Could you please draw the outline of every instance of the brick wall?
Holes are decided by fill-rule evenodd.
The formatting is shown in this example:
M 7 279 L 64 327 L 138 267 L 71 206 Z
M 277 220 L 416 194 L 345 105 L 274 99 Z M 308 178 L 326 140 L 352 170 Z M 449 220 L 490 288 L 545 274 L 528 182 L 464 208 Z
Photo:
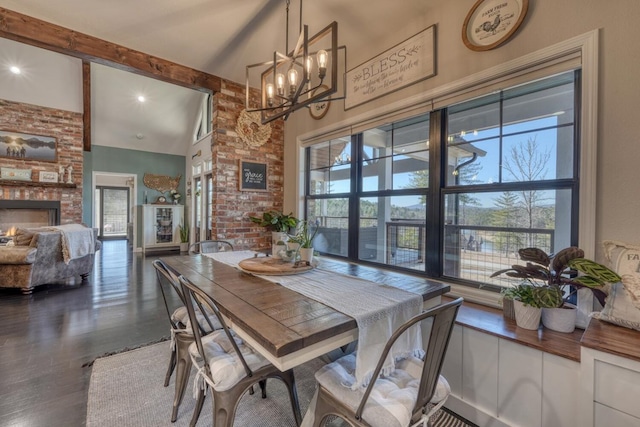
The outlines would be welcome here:
M 78 113 L 4 100 L 0 100 L 0 130 L 10 130 L 22 133 L 57 137 L 57 161 L 49 162 L 13 159 L 5 157 L 0 157 L 0 166 L 7 167 L 32 170 L 32 183 L 28 185 L 8 185 L 0 183 L 0 199 L 11 200 L 49 200 L 61 202 L 61 224 L 82 222 L 83 125 L 82 114 Z M 42 186 L 32 185 L 38 181 L 40 171 L 59 172 L 59 166 L 73 168 L 72 176 L 77 188 L 67 188 L 52 186 Z
M 214 168 L 213 179 L 213 191 L 212 234 L 214 238 L 232 241 L 236 249 L 257 249 L 271 246 L 271 234 L 262 227 L 257 226 L 249 220 L 249 216 L 261 216 L 263 212 L 271 210 L 281 211 L 283 206 L 284 123 L 281 119 L 271 123 L 272 131 L 270 141 L 259 147 L 251 147 L 244 143 L 235 131 L 238 116 L 245 106 L 245 90 L 244 86 L 223 79 L 220 93 L 214 95 L 212 154 Z M 267 163 L 268 192 L 239 191 L 239 159 L 241 159 Z M 251 90 L 252 102 L 257 105 L 260 92 Z

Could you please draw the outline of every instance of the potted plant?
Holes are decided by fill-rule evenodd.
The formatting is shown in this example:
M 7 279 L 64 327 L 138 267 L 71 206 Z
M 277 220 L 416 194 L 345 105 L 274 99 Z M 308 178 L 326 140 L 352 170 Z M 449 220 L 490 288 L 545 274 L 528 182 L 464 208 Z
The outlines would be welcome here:
M 180 251 L 185 253 L 188 252 L 189 242 L 189 238 L 190 232 L 187 220 L 185 218 L 184 222 L 179 223 L 179 234 L 181 243 L 180 244 Z
M 313 230 L 310 229 L 308 221 L 300 221 L 300 225 L 297 233 L 295 239 L 299 244 L 300 260 L 308 262 L 310 264 L 313 258 L 313 241 L 317 233 L 318 229 L 317 227 Z
M 621 280 L 617 274 L 605 266 L 584 258 L 584 251 L 576 247 L 568 247 L 553 255 L 546 254 L 543 250 L 536 248 L 525 248 L 518 251 L 521 259 L 526 262 L 526 265 L 514 265 L 510 268 L 497 271 L 491 277 L 504 274 L 510 277 L 523 279 L 533 285 L 532 293 L 539 306 L 545 309 L 557 308 L 562 310 L 566 305 L 567 300 L 580 288 L 585 288 L 590 290 L 603 306 L 606 295 L 604 288 L 607 283 L 614 283 Z M 555 325 L 544 321 L 548 316 L 543 314 L 543 323 L 547 327 L 555 330 Z M 575 326 L 575 306 L 572 313 L 567 314 L 573 317 Z
M 264 212 L 261 217 L 250 216 L 249 219 L 254 223 L 266 228 L 272 232 L 272 249 L 278 241 L 287 241 L 287 234 L 291 228 L 295 228 L 299 222 L 297 218 L 294 217 L 292 213 L 286 215 L 281 212 L 272 210 Z
M 512 287 L 506 288 L 503 292 L 503 298 L 513 300 L 513 305 L 514 317 L 518 326 L 526 329 L 535 330 L 539 327 L 541 316 L 541 309 L 537 299 L 534 294 L 535 286 L 529 283 L 524 282 Z

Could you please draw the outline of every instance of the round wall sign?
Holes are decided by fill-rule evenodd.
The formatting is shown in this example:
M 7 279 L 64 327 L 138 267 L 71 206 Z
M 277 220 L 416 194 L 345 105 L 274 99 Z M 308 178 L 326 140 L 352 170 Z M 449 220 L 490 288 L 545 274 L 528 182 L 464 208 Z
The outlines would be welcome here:
M 528 0 L 478 0 L 468 13 L 465 19 L 462 30 L 462 37 L 465 45 L 470 49 L 476 51 L 490 50 L 500 45 L 508 40 L 518 29 L 525 17 L 528 9 Z
M 327 114 L 330 104 L 329 100 L 324 100 L 309 104 L 309 111 L 312 118 L 319 120 L 323 118 Z M 313 96 L 316 92 L 321 91 L 329 90 L 329 87 L 323 84 L 318 87 L 312 92 L 311 96 Z

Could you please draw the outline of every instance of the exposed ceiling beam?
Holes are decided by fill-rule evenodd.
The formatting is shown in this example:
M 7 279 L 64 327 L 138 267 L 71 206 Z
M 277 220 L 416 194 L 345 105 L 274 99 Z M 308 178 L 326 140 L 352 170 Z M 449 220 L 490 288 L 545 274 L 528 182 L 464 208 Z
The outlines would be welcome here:
M 221 81 L 219 77 L 137 51 L 103 40 L 0 7 L 0 37 L 9 39 L 76 57 L 86 61 L 94 62 L 197 90 L 205 92 L 220 92 Z

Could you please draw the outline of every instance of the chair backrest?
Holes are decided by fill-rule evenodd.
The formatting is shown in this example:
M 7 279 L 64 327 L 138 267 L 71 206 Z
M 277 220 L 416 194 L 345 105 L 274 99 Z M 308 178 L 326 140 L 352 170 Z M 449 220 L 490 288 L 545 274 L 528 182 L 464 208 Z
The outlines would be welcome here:
M 412 413 L 412 418 L 415 419 L 423 413 L 423 409 L 430 402 L 435 392 L 457 313 L 464 298 L 459 298 L 450 302 L 440 305 L 415 316 L 395 331 L 387 343 L 380 358 L 373 375 L 355 415 L 356 419 L 360 419 L 367 400 L 380 373 L 387 355 L 398 338 L 410 328 L 419 322 L 423 322 L 427 319 L 433 319 L 429 340 L 427 344 L 416 403 Z
M 234 249 L 232 244 L 226 241 L 220 240 L 205 240 L 192 244 L 189 248 L 189 253 L 193 252 L 198 253 L 215 253 L 220 252 L 233 251 Z
M 239 349 L 237 344 L 217 306 L 211 297 L 200 289 L 184 276 L 180 276 L 179 279 L 183 293 L 187 301 L 186 306 L 191 323 L 197 322 L 196 313 L 196 309 L 203 313 L 208 311 L 215 314 L 232 346 L 233 350 L 244 367 L 247 376 L 252 376 L 252 372 Z M 202 342 L 203 332 L 198 328 L 194 328 L 194 337 L 198 351 L 203 359 L 207 375 L 211 377 L 208 357 L 205 351 Z
M 173 273 L 165 263 L 158 259 L 156 259 L 152 263 L 156 271 L 157 278 L 169 320 L 173 329 L 177 329 L 179 328 L 172 316 L 172 312 L 169 307 L 167 296 L 165 289 L 173 288 L 173 289 L 179 297 L 183 305 L 185 305 L 185 299 L 179 281 L 178 276 Z

